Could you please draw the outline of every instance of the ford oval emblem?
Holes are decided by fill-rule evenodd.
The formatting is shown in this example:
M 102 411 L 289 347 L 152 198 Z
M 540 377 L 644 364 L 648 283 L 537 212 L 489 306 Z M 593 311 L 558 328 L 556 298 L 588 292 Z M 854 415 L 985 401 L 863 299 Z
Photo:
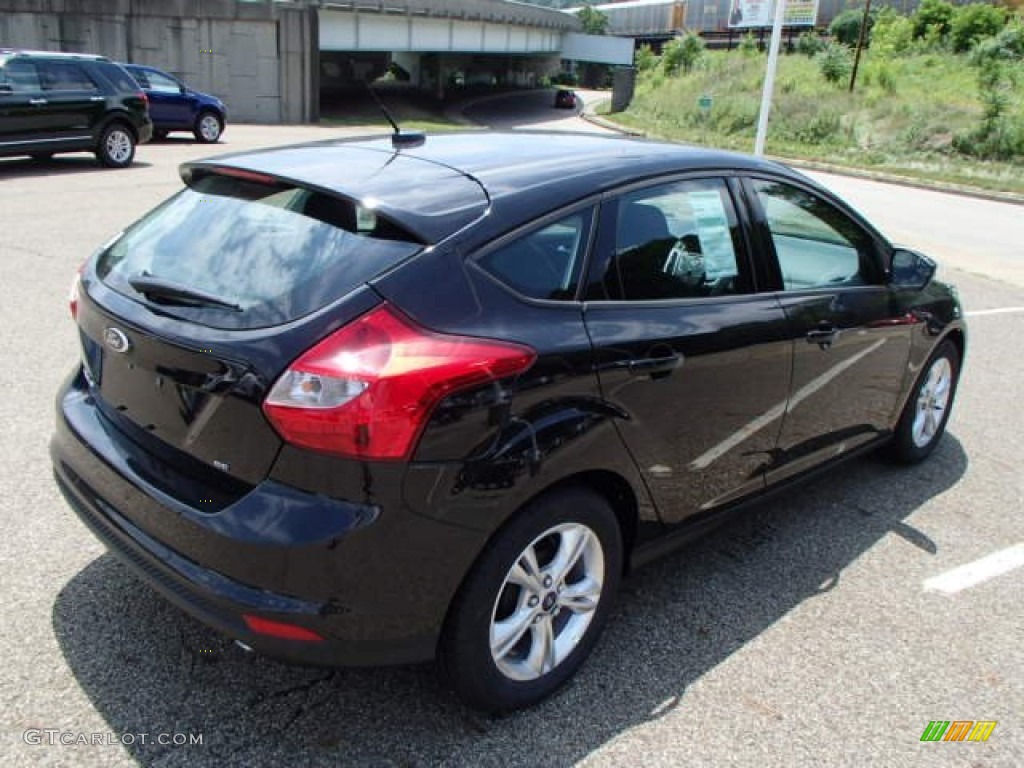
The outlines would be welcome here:
M 130 341 L 127 337 L 120 329 L 113 327 L 108 327 L 104 332 L 104 340 L 107 346 L 116 352 L 121 353 L 127 352 L 131 345 Z

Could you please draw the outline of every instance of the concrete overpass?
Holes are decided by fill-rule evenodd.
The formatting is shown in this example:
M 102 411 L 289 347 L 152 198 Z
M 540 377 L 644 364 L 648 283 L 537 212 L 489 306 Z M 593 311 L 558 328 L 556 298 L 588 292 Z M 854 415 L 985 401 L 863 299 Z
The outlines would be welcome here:
M 321 94 L 328 95 L 382 74 L 390 66 L 392 73 L 408 78 L 409 82 L 442 98 L 450 88 L 465 85 L 497 85 L 532 86 L 541 78 L 559 72 L 562 58 L 607 64 L 630 65 L 633 57 L 631 41 L 579 34 L 580 22 L 570 13 L 507 0 L 351 0 L 347 2 L 324 2 L 318 10 Z
M 115 60 L 155 65 L 228 102 L 232 121 L 299 123 L 318 120 L 322 98 L 388 71 L 416 87 L 442 97 L 451 87 L 480 84 L 531 85 L 560 69 L 562 59 L 623 65 L 632 63 L 633 40 L 580 35 L 580 23 L 572 14 L 507 0 L 91 0 L 0 0 L 0 45 L 7 47 L 99 53 Z

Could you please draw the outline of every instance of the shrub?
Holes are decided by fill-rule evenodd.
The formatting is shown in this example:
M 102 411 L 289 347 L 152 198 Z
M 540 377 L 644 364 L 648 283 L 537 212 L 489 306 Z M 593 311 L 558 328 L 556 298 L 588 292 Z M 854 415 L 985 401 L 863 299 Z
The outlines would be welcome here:
M 974 3 L 957 8 L 950 26 L 950 38 L 954 52 L 964 52 L 970 50 L 976 43 L 985 38 L 993 36 L 1000 32 L 1006 24 L 1006 15 L 1004 10 L 990 5 L 979 3 Z
M 1018 126 L 1008 122 L 1003 122 L 994 129 L 989 131 L 978 129 L 965 134 L 958 134 L 953 140 L 953 148 L 959 153 L 987 160 L 1013 160 L 1019 157 L 1024 157 L 1024 131 Z
M 948 34 L 954 14 L 954 6 L 945 0 L 923 0 L 912 18 L 915 39 L 919 39 L 937 36 L 943 38 Z
M 827 143 L 838 136 L 841 130 L 841 117 L 837 112 L 830 110 L 824 110 L 817 114 L 808 122 L 795 131 L 795 138 L 803 142 L 813 144 L 820 144 Z
M 981 40 L 972 51 L 970 59 L 973 64 L 980 65 L 987 60 L 994 59 L 1005 61 L 1024 60 L 1024 19 L 1013 21 L 994 36 Z
M 812 31 L 804 31 L 798 38 L 796 44 L 796 52 L 806 56 L 812 58 L 824 50 L 825 43 L 819 35 Z
M 859 40 L 861 24 L 863 19 L 863 9 L 849 8 L 836 16 L 829 27 L 830 33 L 836 41 L 848 46 L 856 46 Z M 875 18 L 875 14 L 869 13 L 865 40 L 868 40 Z
M 738 48 L 739 52 L 746 56 L 753 56 L 759 53 L 758 45 L 756 39 L 752 33 L 748 31 L 741 39 Z
M 654 69 L 657 65 L 659 60 L 649 45 L 644 44 L 640 46 L 635 55 L 635 66 L 639 72 L 646 72 Z
M 665 71 L 669 74 L 675 74 L 681 69 L 685 72 L 689 73 L 703 54 L 705 47 L 703 39 L 698 35 L 691 32 L 680 38 L 675 39 L 666 44 L 663 50 L 662 60 Z
M 1024 154 L 1024 129 L 1010 112 L 1017 79 L 1016 61 L 1024 57 L 1024 22 L 1015 22 L 994 36 L 984 39 L 975 46 L 970 58 L 971 63 L 978 68 L 978 87 L 983 113 L 980 123 L 974 131 L 956 136 L 954 146 L 958 151 L 985 159 L 1011 160 Z
M 875 54 L 883 56 L 894 56 L 903 54 L 911 50 L 913 39 L 913 22 L 909 17 L 903 16 L 891 8 L 884 8 L 876 19 L 871 33 L 871 48 Z
M 872 62 L 865 74 L 870 76 L 873 82 L 877 84 L 885 93 L 892 94 L 896 92 L 896 78 L 893 72 L 891 64 L 884 60 Z
M 852 68 L 852 57 L 850 49 L 844 45 L 831 42 L 819 56 L 820 71 L 827 82 L 838 84 L 849 79 Z

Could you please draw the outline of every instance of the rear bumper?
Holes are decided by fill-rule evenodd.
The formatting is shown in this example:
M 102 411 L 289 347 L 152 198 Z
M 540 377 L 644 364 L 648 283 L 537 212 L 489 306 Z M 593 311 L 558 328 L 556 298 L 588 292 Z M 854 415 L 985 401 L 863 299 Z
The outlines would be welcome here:
M 480 535 L 402 512 L 330 499 L 267 480 L 216 513 L 190 508 L 168 494 L 168 475 L 160 477 L 162 489 L 152 482 L 153 458 L 117 430 L 96 407 L 80 374 L 74 375 L 58 396 L 57 425 L 50 446 L 56 482 L 73 510 L 103 543 L 143 580 L 198 620 L 268 655 L 303 663 L 331 665 L 363 665 L 416 662 L 432 658 L 447 606 L 466 569 L 481 545 Z M 308 629 L 322 637 L 324 641 L 284 640 L 252 632 L 242 617 L 247 614 Z M 424 542 L 423 560 L 409 562 L 409 553 L 418 551 L 418 542 Z
M 152 139 L 154 128 L 154 124 L 148 115 L 136 128 L 138 136 L 138 143 L 141 144 L 147 143 Z

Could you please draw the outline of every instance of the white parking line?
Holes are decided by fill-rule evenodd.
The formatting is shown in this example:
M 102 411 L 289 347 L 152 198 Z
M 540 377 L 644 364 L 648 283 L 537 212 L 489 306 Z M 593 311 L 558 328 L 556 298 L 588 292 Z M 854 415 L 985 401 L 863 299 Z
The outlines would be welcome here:
M 982 310 L 968 311 L 964 312 L 965 317 L 970 317 L 1005 314 L 1018 313 L 1024 313 L 1024 307 L 1006 307 L 1004 308 L 999 308 Z
M 936 591 L 948 594 L 953 594 L 1009 572 L 1024 565 L 1024 543 L 1020 543 L 1006 549 L 1001 550 L 975 561 L 958 567 L 937 576 L 927 579 L 923 583 L 924 591 Z

